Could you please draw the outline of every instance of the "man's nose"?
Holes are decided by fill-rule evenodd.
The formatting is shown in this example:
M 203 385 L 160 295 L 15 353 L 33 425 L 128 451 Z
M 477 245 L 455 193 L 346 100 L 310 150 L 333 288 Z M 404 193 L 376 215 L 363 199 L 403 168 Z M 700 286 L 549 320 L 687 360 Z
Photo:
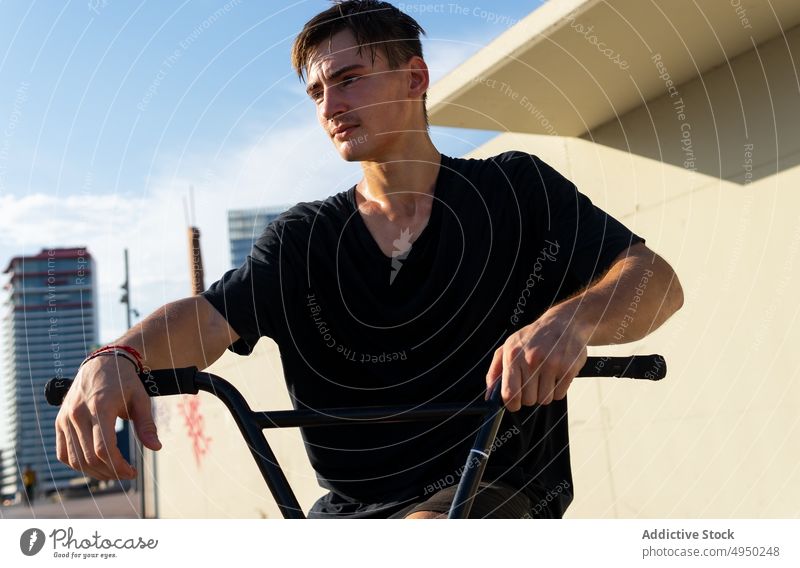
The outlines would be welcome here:
M 335 85 L 331 87 L 326 87 L 323 92 L 323 99 L 320 105 L 320 113 L 323 119 L 327 121 L 347 111 L 348 109 L 346 102 L 342 96 L 337 92 L 338 90 Z

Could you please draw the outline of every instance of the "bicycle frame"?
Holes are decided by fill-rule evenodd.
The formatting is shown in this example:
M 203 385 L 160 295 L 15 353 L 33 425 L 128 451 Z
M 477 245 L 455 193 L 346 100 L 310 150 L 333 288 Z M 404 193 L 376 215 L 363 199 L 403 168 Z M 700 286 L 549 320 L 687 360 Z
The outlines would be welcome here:
M 484 420 L 473 445 L 458 487 L 448 518 L 467 518 L 485 467 L 491 445 L 497 433 L 504 412 L 498 381 L 488 402 L 466 406 L 459 404 L 434 404 L 422 406 L 387 406 L 355 408 L 332 408 L 313 410 L 253 411 L 239 391 L 225 379 L 206 372 L 199 372 L 194 376 L 197 389 L 216 395 L 230 411 L 272 495 L 285 518 L 305 518 L 302 509 L 262 431 L 272 428 L 333 426 L 357 422 L 368 423 L 412 422 L 421 420 L 450 417 L 456 414 L 464 416 L 484 415 Z

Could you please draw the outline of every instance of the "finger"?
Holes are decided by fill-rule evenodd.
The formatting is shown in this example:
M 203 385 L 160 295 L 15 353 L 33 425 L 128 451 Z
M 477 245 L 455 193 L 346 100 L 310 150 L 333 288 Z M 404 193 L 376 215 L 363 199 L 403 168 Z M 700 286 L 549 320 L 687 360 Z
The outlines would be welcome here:
M 104 475 L 86 463 L 83 451 L 80 444 L 80 438 L 71 420 L 67 425 L 68 432 L 66 436 L 70 467 L 82 473 L 83 475 L 92 477 L 96 479 L 105 479 Z
M 104 413 L 101 418 L 100 414 L 96 415 L 93 425 L 94 445 L 94 452 L 103 462 L 109 473 L 115 479 L 132 479 L 136 477 L 136 471 L 123 457 L 116 444 L 116 433 L 115 429 L 116 417 L 111 413 Z
M 562 400 L 564 399 L 571 384 L 577 373 L 576 371 L 571 370 L 560 378 L 556 386 L 554 394 L 554 400 Z
M 79 409 L 74 410 L 70 417 L 70 421 L 71 431 L 74 435 L 77 442 L 75 450 L 80 451 L 84 468 L 92 473 L 93 477 L 100 479 L 105 479 L 111 476 L 111 471 L 102 460 L 95 453 L 94 431 L 92 425 L 92 417 L 88 409 L 83 410 Z
M 562 375 L 558 379 L 555 389 L 554 396 L 554 400 L 562 400 L 566 397 L 567 392 L 576 376 L 579 374 L 587 359 L 587 351 L 585 346 L 580 354 L 576 359 L 571 367 Z
M 69 466 L 69 455 L 67 449 L 67 445 L 65 437 L 64 428 L 62 425 L 61 421 L 57 416 L 56 423 L 56 451 L 57 459 L 62 463 Z
M 67 456 L 67 465 L 76 471 L 83 472 L 82 461 L 78 458 L 79 452 L 77 452 L 76 444 L 73 440 L 72 426 L 67 421 L 64 426 L 65 438 L 65 449 Z
M 538 368 L 529 369 L 527 363 L 522 365 L 522 372 L 526 373 L 527 377 L 522 387 L 521 403 L 525 406 L 532 406 L 538 403 L 538 392 L 540 380 L 540 369 Z
M 556 385 L 556 389 L 553 395 L 553 400 L 563 400 L 566 395 L 567 397 L 567 391 L 575 378 L 583 367 L 583 364 L 579 367 L 574 366 L 565 373 L 561 377 Z
M 552 403 L 554 392 L 556 381 L 556 374 L 548 368 L 544 368 L 539 376 L 538 393 L 538 401 L 540 405 L 546 405 Z
M 162 445 L 158 438 L 156 425 L 152 415 L 151 403 L 150 399 L 143 387 L 135 392 L 131 400 L 129 411 L 130 418 L 134 423 L 136 434 L 145 447 L 151 450 L 156 451 L 161 449 Z
M 502 386 L 501 391 L 503 400 L 507 409 L 512 412 L 519 410 L 521 401 L 520 393 L 522 377 L 519 364 L 519 358 L 514 356 L 521 351 L 518 349 L 504 349 L 503 359 Z
M 492 390 L 492 388 L 497 381 L 502 378 L 503 362 L 503 348 L 502 346 L 495 350 L 492 361 L 486 376 L 486 389 L 485 400 L 488 400 Z

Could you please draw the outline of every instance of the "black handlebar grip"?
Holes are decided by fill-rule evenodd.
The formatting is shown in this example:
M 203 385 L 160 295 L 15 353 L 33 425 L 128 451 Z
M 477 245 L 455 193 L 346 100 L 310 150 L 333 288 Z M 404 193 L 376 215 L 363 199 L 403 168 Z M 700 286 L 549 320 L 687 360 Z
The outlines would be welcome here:
M 54 406 L 60 406 L 68 390 L 72 383 L 72 379 L 55 377 L 48 381 L 45 386 L 45 398 L 49 405 Z
M 195 366 L 186 368 L 153 370 L 147 370 L 138 376 L 150 397 L 181 394 L 195 394 L 199 392 L 195 379 L 198 370 Z M 70 379 L 57 377 L 49 380 L 45 386 L 45 397 L 48 403 L 53 406 L 60 406 L 73 381 Z
M 186 367 L 186 368 L 151 370 L 147 370 L 139 376 L 149 396 L 165 396 L 181 394 L 196 394 L 199 392 L 194 380 L 198 370 L 196 367 Z
M 637 355 L 626 357 L 588 357 L 585 365 L 577 375 L 581 377 L 623 377 L 656 381 L 662 379 L 666 376 L 667 366 L 664 357 L 660 355 Z

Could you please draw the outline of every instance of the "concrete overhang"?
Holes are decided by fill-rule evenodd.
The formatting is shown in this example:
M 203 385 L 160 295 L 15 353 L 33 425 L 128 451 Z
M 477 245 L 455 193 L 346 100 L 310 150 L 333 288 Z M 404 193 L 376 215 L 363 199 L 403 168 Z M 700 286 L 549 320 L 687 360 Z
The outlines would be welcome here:
M 550 0 L 431 87 L 428 106 L 431 123 L 436 125 L 522 133 L 579 136 L 669 91 L 666 76 L 678 86 L 778 35 L 800 23 L 800 0 Z

